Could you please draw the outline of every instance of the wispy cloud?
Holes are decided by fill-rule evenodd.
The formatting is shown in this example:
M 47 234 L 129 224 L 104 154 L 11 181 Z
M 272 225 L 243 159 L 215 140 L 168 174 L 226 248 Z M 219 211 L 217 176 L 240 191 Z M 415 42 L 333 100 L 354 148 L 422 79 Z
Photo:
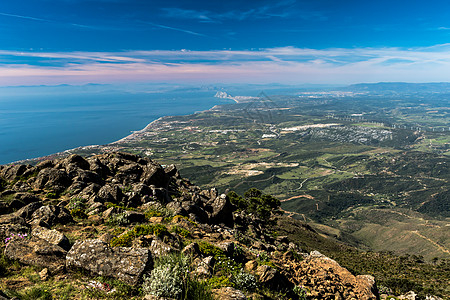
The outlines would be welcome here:
M 296 18 L 321 20 L 325 20 L 326 16 L 322 12 L 299 9 L 295 8 L 296 0 L 287 0 L 285 1 L 280 1 L 264 5 L 260 5 L 246 10 L 238 9 L 220 12 L 215 12 L 204 10 L 200 10 L 184 9 L 176 7 L 170 8 L 162 8 L 163 15 L 166 17 L 180 19 L 190 19 L 197 20 L 201 22 L 219 22 L 227 20 L 237 20 L 241 21 L 251 19 L 287 18 L 288 17 L 295 16 Z
M 163 81 L 232 82 L 262 83 L 267 82 L 294 83 L 345 83 L 387 81 L 409 81 L 413 82 L 450 81 L 450 44 L 443 44 L 430 47 L 416 48 L 358 48 L 306 49 L 290 47 L 263 49 L 251 51 L 218 50 L 214 51 L 161 51 L 91 52 L 30 52 L 0 51 L 0 85 L 83 83 L 106 83 L 131 81 Z M 52 65 L 45 64 L 51 60 Z
M 28 16 L 19 15 L 6 13 L 0 12 L 0 15 L 15 18 L 26 19 L 35 21 L 48 22 L 53 22 L 53 21 L 45 19 L 39 18 Z
M 200 33 L 185 29 L 168 26 L 154 23 L 141 21 L 141 23 L 150 25 L 156 27 L 160 28 L 165 29 L 182 32 L 185 33 L 193 35 L 207 37 L 206 35 Z
M 202 22 L 214 22 L 211 17 L 211 12 L 207 11 L 200 11 L 187 9 L 175 8 L 162 8 L 163 15 L 170 18 L 187 19 L 191 19 L 198 20 Z
M 40 22 L 51 23 L 66 26 L 70 26 L 79 28 L 83 29 L 98 30 L 121 30 L 118 28 L 104 27 L 89 25 L 75 23 L 67 22 L 63 22 L 55 20 L 50 19 L 46 19 L 37 17 L 21 15 L 0 12 L 0 16 L 4 16 L 14 18 L 24 19 L 34 21 Z

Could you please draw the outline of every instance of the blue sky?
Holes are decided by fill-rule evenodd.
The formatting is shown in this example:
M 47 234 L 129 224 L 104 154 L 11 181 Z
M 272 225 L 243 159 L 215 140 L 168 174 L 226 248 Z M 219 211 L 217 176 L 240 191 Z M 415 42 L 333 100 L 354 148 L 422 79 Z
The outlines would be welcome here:
M 441 0 L 417 1 L 373 1 L 333 0 L 297 1 L 293 0 L 269 1 L 172 1 L 117 0 L 23 0 L 19 1 L 1 1 L 0 6 L 0 85 L 68 84 L 165 81 L 198 83 L 233 82 L 266 83 L 273 82 L 294 84 L 299 83 L 343 83 L 389 81 L 427 82 L 432 81 L 450 81 L 450 2 Z

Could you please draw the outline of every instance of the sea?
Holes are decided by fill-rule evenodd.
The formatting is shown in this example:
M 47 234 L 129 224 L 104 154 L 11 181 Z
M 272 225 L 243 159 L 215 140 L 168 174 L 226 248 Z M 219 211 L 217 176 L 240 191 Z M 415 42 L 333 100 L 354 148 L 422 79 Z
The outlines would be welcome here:
M 141 130 L 149 123 L 163 116 L 172 115 L 185 115 L 209 109 L 216 105 L 229 103 L 233 100 L 214 98 L 216 91 L 211 88 L 196 88 L 157 86 L 143 87 L 115 87 L 106 85 L 64 86 L 52 87 L 45 86 L 35 87 L 6 87 L 0 88 L 0 164 L 5 164 L 20 160 L 39 157 L 86 145 L 101 145 L 110 143 L 129 135 L 132 131 Z

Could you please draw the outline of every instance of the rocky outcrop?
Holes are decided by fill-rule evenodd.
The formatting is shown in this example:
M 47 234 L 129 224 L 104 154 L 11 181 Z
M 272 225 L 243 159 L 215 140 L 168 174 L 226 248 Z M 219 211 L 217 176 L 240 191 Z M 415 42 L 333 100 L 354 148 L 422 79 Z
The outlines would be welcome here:
M 81 269 L 97 275 L 116 278 L 132 285 L 139 284 L 144 274 L 149 273 L 153 264 L 153 260 L 168 254 L 181 252 L 189 259 L 191 275 L 196 278 L 219 280 L 220 286 L 227 284 L 247 290 L 244 286 L 235 282 L 233 271 L 244 266 L 241 284 L 247 279 L 249 286 L 257 285 L 275 291 L 282 291 L 295 300 L 294 285 L 304 286 L 310 299 L 376 299 L 376 289 L 373 276 L 354 276 L 334 261 L 318 253 L 312 253 L 300 263 L 298 258 L 303 256 L 299 247 L 286 236 L 275 237 L 268 225 L 277 214 L 271 211 L 263 217 L 232 205 L 229 198 L 214 189 L 202 189 L 182 178 L 174 165 L 164 167 L 149 159 L 126 153 L 109 153 L 86 158 L 74 154 L 62 160 L 46 161 L 36 166 L 17 166 L 0 168 L 1 181 L 0 208 L 0 238 L 5 239 L 16 233 L 28 233 L 31 238 L 12 238 L 5 250 L 6 256 L 26 264 L 43 267 L 41 278 L 46 280 L 55 273 L 66 269 L 70 271 Z M 249 293 L 228 286 L 212 291 L 216 299 L 245 299 Z M 62 232 L 71 233 L 78 241 L 72 246 Z M 263 296 L 256 291 L 255 299 Z M 186 243 L 196 241 L 183 248 Z M 274 260 L 277 254 L 282 258 Z
M 141 279 L 142 274 L 152 266 L 152 258 L 149 250 L 142 248 L 120 247 L 111 248 L 108 244 L 100 240 L 90 239 L 91 240 L 80 241 L 76 242 L 67 254 L 66 261 L 67 268 L 70 270 L 83 269 L 102 276 L 114 277 L 132 285 L 136 285 Z
M 310 291 L 310 295 L 316 299 L 365 299 L 377 299 L 378 294 L 374 278 L 368 275 L 364 275 L 354 276 L 346 269 L 342 267 L 335 261 L 314 250 L 308 257 L 295 267 L 295 280 L 297 284 L 305 287 Z

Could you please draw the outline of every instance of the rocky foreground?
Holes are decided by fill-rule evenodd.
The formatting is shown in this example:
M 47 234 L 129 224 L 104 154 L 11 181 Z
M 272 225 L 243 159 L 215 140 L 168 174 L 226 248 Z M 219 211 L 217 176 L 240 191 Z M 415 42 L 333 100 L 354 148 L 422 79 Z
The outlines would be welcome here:
M 0 235 L 2 242 L 0 299 L 20 298 L 27 299 L 34 292 L 40 295 L 33 299 L 121 299 L 125 297 L 138 299 L 379 299 L 374 277 L 367 275 L 355 276 L 336 262 L 316 251 L 305 254 L 300 245 L 272 230 L 288 219 L 279 211 L 277 200 L 256 190 L 252 190 L 245 197 L 220 195 L 215 189 L 203 190 L 180 177 L 175 165 L 162 166 L 149 159 L 123 153 L 109 153 L 88 158 L 72 155 L 64 159 L 42 162 L 35 166 L 26 165 L 0 166 Z M 299 230 L 314 232 L 302 222 L 291 220 Z M 9 275 L 24 272 L 21 278 Z

